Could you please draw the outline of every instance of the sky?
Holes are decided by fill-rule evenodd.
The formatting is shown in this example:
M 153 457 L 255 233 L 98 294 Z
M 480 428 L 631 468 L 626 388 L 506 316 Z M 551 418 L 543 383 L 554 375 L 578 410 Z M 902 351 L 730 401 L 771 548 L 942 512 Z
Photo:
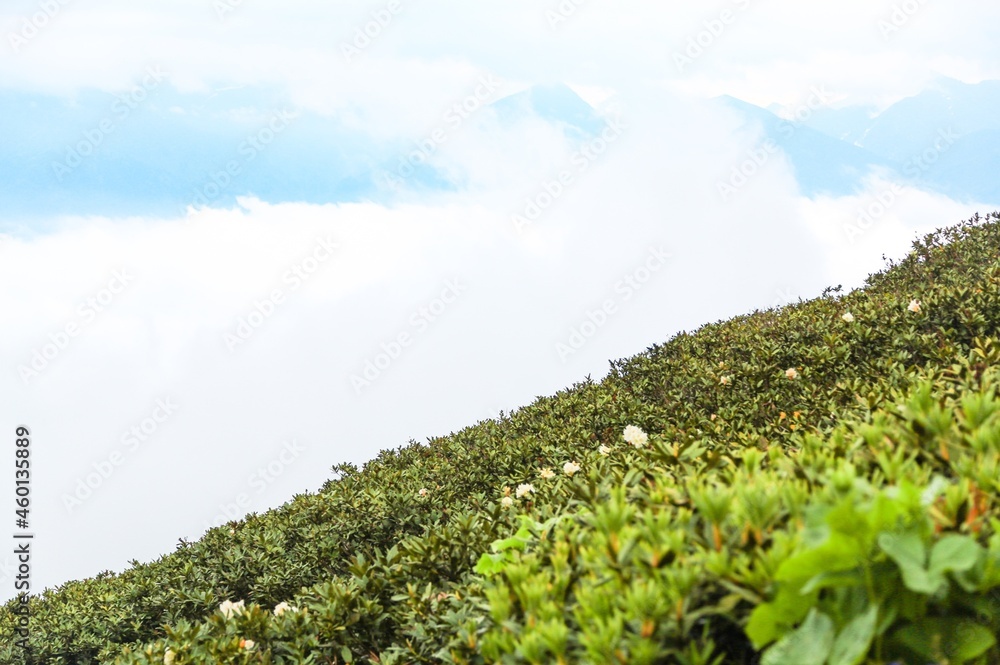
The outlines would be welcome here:
M 362 464 L 384 450 L 447 434 L 607 372 L 609 360 L 627 357 L 705 323 L 820 295 L 827 286 L 858 287 L 889 258 L 902 258 L 916 234 L 997 209 L 1000 201 L 957 196 L 876 169 L 857 175 L 849 192 L 806 191 L 800 156 L 763 147 L 761 128 L 715 98 L 726 95 L 802 122 L 849 115 L 862 124 L 945 78 L 971 85 L 1000 79 L 995 32 L 1000 6 L 989 2 L 725 0 L 717 3 L 576 0 L 488 3 L 417 0 L 264 3 L 260 0 L 9 0 L 0 14 L 0 280 L 0 430 L 4 454 L 14 459 L 17 426 L 31 430 L 32 591 L 155 559 L 217 524 L 282 505 L 298 493 L 317 491 L 339 462 Z M 15 596 L 13 560 L 0 555 L 0 600 Z M 539 90 L 573 91 L 550 108 L 539 102 Z M 0 495 L 14 502 L 14 474 L 6 472 Z M 732 174 L 749 160 L 757 164 L 734 187 Z M 20 531 L 9 513 L 3 539 Z M 878 210 L 860 227 L 860 211 Z

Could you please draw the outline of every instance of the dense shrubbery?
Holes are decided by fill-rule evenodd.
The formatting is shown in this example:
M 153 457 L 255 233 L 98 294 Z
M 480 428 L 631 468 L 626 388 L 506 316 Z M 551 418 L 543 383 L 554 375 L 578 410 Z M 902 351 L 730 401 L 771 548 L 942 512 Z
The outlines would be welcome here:
M 834 289 L 817 300 L 713 324 L 615 364 L 600 384 L 588 381 L 496 421 L 483 422 L 452 435 L 380 455 L 361 470 L 346 465 L 316 494 L 297 496 L 283 508 L 214 530 L 155 562 L 65 586 L 31 599 L 33 656 L 28 662 L 13 644 L 11 605 L 0 611 L 0 663 L 79 663 L 641 663 L 807 665 L 874 663 L 1000 663 L 1000 402 L 997 398 L 1000 322 L 1000 213 L 927 236 L 905 260 L 870 278 L 866 289 L 842 296 Z

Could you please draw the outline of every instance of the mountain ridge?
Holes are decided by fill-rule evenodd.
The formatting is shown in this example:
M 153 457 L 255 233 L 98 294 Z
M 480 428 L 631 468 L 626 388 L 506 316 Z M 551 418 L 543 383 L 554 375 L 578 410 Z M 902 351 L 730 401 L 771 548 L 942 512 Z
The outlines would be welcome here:
M 875 167 L 901 182 L 945 194 L 961 202 L 1000 202 L 1000 179 L 982 176 L 996 172 L 1000 117 L 993 111 L 1000 103 L 1000 81 L 987 80 L 976 84 L 968 84 L 945 77 L 939 77 L 920 93 L 903 99 L 876 114 L 873 108 L 864 105 L 810 108 L 799 121 L 784 120 L 775 112 L 729 96 L 716 97 L 718 102 L 735 109 L 749 120 L 760 123 L 763 136 L 783 147 L 797 171 L 813 174 L 803 183 L 803 193 L 808 196 L 825 193 L 848 196 L 860 189 L 864 178 Z M 949 155 L 954 146 L 965 143 L 978 146 L 981 150 L 961 149 L 961 158 Z M 784 146 L 789 136 L 801 140 Z M 848 146 L 865 152 L 852 153 Z M 846 172 L 854 177 L 837 177 Z M 947 141 L 940 141 L 942 135 L 949 137 Z M 948 168 L 938 168 L 947 162 Z

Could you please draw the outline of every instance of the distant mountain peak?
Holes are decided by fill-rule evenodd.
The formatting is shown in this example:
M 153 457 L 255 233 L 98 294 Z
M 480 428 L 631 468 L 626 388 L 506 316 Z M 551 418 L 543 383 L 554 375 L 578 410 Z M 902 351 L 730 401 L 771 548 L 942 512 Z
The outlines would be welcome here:
M 600 131 L 604 123 L 597 111 L 565 83 L 559 83 L 537 84 L 523 91 L 504 97 L 491 105 L 503 121 L 517 121 L 526 117 L 535 116 L 552 123 L 561 124 L 582 134 L 591 135 Z
M 973 200 L 991 203 L 1000 202 L 1000 185 L 995 175 L 1000 169 L 1000 116 L 995 112 L 1000 100 L 1000 81 L 966 82 L 940 75 L 918 93 L 900 100 L 876 115 L 870 113 L 870 107 L 816 108 L 800 123 L 783 121 L 770 110 L 724 94 L 714 99 L 741 113 L 748 123 L 758 123 L 766 136 L 782 148 L 793 163 L 802 191 L 807 195 L 825 191 L 844 195 L 857 189 L 866 173 L 873 167 L 888 168 L 901 180 L 922 188 L 947 194 L 957 200 Z

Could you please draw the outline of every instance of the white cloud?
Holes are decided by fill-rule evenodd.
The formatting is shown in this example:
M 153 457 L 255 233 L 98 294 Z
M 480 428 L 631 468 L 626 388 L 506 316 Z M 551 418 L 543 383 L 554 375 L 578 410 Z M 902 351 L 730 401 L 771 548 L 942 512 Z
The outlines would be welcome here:
M 865 279 L 879 263 L 883 255 L 895 259 L 902 258 L 909 251 L 912 241 L 938 228 L 957 223 L 971 216 L 971 212 L 990 210 L 982 205 L 970 205 L 956 202 L 943 195 L 925 192 L 910 186 L 902 186 L 876 177 L 869 180 L 863 192 L 856 195 L 833 198 L 799 199 L 801 216 L 824 245 L 825 272 L 831 282 L 839 283 L 850 289 L 862 286 Z
M 84 87 L 123 90 L 148 63 L 160 64 L 181 89 L 206 90 L 221 84 L 271 84 L 289 87 L 296 101 L 310 108 L 359 108 L 379 125 L 429 117 L 485 70 L 512 81 L 567 81 L 594 89 L 638 86 L 662 78 L 683 89 L 709 95 L 731 93 L 763 105 L 784 101 L 821 81 L 858 101 L 882 103 L 917 90 L 932 69 L 965 80 L 1000 76 L 1000 64 L 995 61 L 992 28 L 1000 17 L 1000 8 L 988 2 L 966 3 L 961 10 L 927 3 L 887 41 L 877 25 L 892 15 L 894 3 L 857 0 L 827 5 L 802 4 L 786 0 L 764 3 L 733 1 L 710 6 L 660 6 L 634 0 L 618 4 L 586 3 L 555 31 L 547 25 L 544 5 L 524 0 L 505 3 L 503 11 L 485 12 L 475 5 L 453 1 L 430 4 L 408 2 L 355 61 L 348 63 L 340 50 L 382 5 L 357 2 L 333 4 L 299 0 L 278 7 L 243 2 L 221 22 L 204 0 L 148 3 L 140 8 L 120 0 L 98 0 L 84 4 L 70 3 L 17 54 L 7 47 L 0 61 L 0 85 L 68 92 Z M 734 18 L 689 69 L 678 76 L 672 57 L 728 9 Z M 0 34 L 14 33 L 37 6 L 26 1 L 0 16 Z M 407 113 L 398 113 L 401 99 L 406 99 Z

